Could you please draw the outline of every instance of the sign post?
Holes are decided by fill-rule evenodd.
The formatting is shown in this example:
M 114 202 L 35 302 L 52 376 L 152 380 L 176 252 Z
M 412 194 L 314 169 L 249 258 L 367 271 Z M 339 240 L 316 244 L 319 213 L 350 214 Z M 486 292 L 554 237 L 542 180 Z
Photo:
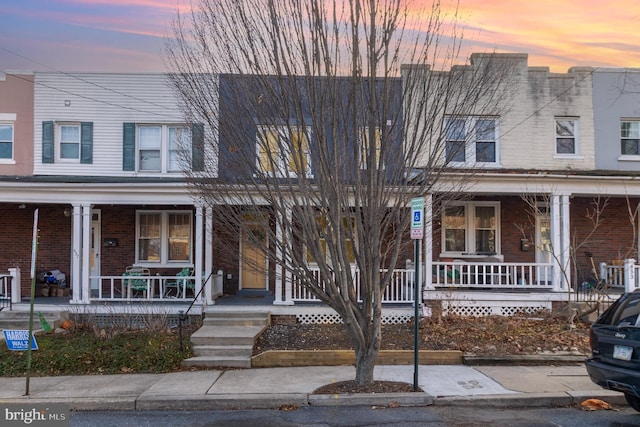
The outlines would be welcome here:
M 420 259 L 420 243 L 424 237 L 424 198 L 421 197 L 412 199 L 411 204 L 411 213 L 412 217 L 411 232 L 411 239 L 414 240 L 415 251 L 414 262 L 414 352 L 414 375 L 413 390 L 417 392 L 418 386 L 419 345 L 419 304 L 418 304 L 420 293 L 419 273 Z

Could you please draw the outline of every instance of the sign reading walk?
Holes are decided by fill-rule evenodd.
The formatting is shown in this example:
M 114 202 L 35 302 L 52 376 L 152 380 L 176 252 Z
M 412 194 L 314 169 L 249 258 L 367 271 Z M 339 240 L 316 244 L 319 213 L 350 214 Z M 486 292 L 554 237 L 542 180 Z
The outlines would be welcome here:
M 28 330 L 4 330 L 3 332 L 5 340 L 7 344 L 8 350 L 19 351 L 28 351 L 29 334 L 30 335 Z M 32 335 L 31 350 L 37 350 L 38 348 L 35 336 Z

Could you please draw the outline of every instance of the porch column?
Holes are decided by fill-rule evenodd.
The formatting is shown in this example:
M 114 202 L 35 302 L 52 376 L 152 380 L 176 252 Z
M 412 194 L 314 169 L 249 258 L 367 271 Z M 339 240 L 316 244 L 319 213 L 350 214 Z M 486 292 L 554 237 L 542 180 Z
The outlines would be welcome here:
M 90 272 L 91 256 L 90 252 L 91 222 L 92 207 L 91 204 L 82 204 L 82 271 L 81 275 L 82 287 L 81 303 L 86 304 L 90 304 Z
M 560 196 L 557 194 L 551 194 L 551 239 L 553 255 L 553 291 L 560 291 L 562 286 L 562 273 L 564 266 L 562 262 L 563 255 L 562 251 L 561 240 L 560 201 Z
M 207 207 L 205 210 L 205 246 L 204 250 L 205 254 L 204 267 L 205 274 L 204 279 L 209 278 L 213 270 L 213 211 L 211 207 Z M 209 305 L 214 304 L 214 296 L 216 297 L 222 294 L 222 289 L 217 289 L 213 282 L 213 276 L 209 280 L 205 296 L 206 301 Z
M 82 282 L 81 278 L 82 266 L 81 260 L 82 248 L 82 207 L 78 204 L 74 204 L 73 207 L 72 230 L 72 251 L 70 284 L 72 291 L 72 296 L 71 303 L 77 304 L 81 303 L 82 288 L 81 286 Z
M 561 261 L 564 268 L 564 273 L 562 276 L 561 289 L 565 291 L 569 288 L 571 281 L 571 252 L 570 229 L 570 194 L 564 194 L 560 196 L 561 214 L 561 245 L 562 254 Z
M 425 197 L 425 219 L 424 242 L 424 271 L 423 275 L 424 279 L 424 290 L 433 290 L 435 289 L 432 282 L 433 260 L 433 218 L 432 195 L 430 194 Z
M 196 232 L 195 239 L 195 260 L 194 265 L 195 289 L 196 295 L 200 292 L 202 288 L 203 257 L 203 225 L 204 227 L 203 218 L 203 207 L 200 205 L 196 205 L 196 209 L 195 218 L 196 222 L 195 227 Z M 201 293 L 196 301 L 201 304 L 204 301 Z M 205 297 L 210 299 L 210 296 Z
M 624 264 L 624 280 L 625 292 L 632 292 L 637 289 L 637 286 L 635 274 L 635 259 L 625 259 Z
M 291 235 L 290 231 L 286 225 L 291 223 L 292 213 L 292 209 L 288 208 L 285 213 L 286 218 L 279 218 L 276 222 L 276 238 L 278 242 L 276 246 L 275 286 L 274 305 L 293 305 L 292 296 L 292 275 L 289 268 L 283 268 L 283 263 L 289 263 L 291 250 Z M 282 297 L 283 291 L 283 283 L 284 285 L 284 301 Z

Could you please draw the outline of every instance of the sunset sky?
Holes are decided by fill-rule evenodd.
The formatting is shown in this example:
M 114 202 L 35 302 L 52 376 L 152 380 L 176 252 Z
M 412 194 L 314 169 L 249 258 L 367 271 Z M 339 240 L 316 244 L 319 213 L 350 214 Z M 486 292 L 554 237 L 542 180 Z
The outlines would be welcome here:
M 184 6 L 188 0 L 0 0 L 0 14 L 4 19 L 0 31 L 0 71 L 12 70 L 107 71 L 121 72 L 128 71 L 165 71 L 161 55 L 163 42 L 179 1 Z M 549 66 L 554 72 L 566 72 L 570 66 L 580 65 L 627 67 L 640 67 L 640 1 L 634 0 L 539 0 L 535 1 L 515 0 L 460 0 L 461 22 L 465 27 L 465 42 L 473 52 L 520 52 L 529 54 L 529 66 Z

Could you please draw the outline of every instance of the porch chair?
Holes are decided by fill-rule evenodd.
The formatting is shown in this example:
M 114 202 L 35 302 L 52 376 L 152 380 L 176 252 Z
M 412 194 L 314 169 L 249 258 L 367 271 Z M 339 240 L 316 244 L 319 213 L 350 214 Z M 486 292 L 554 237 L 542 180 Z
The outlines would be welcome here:
M 183 268 L 180 272 L 176 273 L 177 280 L 167 281 L 165 285 L 165 297 L 172 296 L 172 290 L 174 290 L 173 294 L 177 298 L 182 298 L 186 297 L 186 292 L 188 289 L 195 290 L 195 284 L 191 277 L 192 276 L 190 268 Z
M 146 298 L 150 283 L 150 269 L 141 267 L 127 266 L 125 270 L 124 276 L 129 276 L 126 282 L 127 290 L 127 296 L 129 298 L 138 294 L 138 292 L 142 292 L 143 297 Z M 140 276 L 145 277 L 137 279 L 130 278 L 133 276 Z

